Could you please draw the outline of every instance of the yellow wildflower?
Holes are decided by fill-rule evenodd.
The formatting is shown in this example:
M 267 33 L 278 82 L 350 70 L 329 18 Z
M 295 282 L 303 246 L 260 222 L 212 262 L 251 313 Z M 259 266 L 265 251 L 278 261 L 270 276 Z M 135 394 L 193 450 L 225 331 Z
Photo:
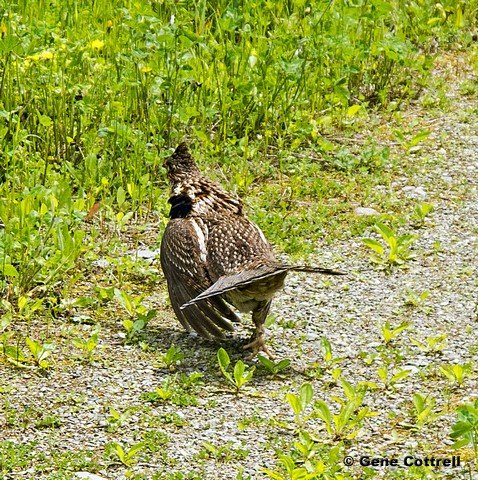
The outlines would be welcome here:
M 93 50 L 102 50 L 104 46 L 104 42 L 100 40 L 93 40 L 90 45 Z
M 27 56 L 25 59 L 25 63 L 27 66 L 34 62 L 52 60 L 54 56 L 53 52 L 47 51 L 42 51 L 44 52 L 37 53 L 33 55 Z
M 42 60 L 49 60 L 53 59 L 53 53 L 48 51 L 44 51 L 39 54 L 39 59 Z

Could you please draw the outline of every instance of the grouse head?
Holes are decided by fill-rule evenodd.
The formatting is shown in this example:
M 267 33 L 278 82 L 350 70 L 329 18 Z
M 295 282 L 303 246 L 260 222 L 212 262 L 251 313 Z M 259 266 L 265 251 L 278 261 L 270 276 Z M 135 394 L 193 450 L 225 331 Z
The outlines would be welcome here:
M 190 154 L 186 143 L 181 143 L 170 157 L 167 158 L 164 164 L 167 170 L 168 178 L 171 184 L 174 184 L 181 181 L 186 178 L 197 176 L 200 176 L 200 172 L 196 165 L 194 160 Z

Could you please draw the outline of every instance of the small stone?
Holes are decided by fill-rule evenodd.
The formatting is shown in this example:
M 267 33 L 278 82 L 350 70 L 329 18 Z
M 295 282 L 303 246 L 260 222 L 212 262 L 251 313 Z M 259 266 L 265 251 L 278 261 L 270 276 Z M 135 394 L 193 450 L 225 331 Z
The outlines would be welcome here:
M 153 259 L 158 256 L 159 256 L 159 249 L 151 250 L 152 249 L 142 248 L 133 251 L 130 253 L 134 256 L 145 259 Z
M 428 195 L 427 194 L 423 187 L 417 187 L 415 190 L 417 196 L 421 197 L 422 199 L 426 199 Z
M 369 207 L 356 207 L 354 211 L 355 214 L 359 216 L 368 216 L 379 215 L 380 213 L 374 209 Z
M 107 480 L 103 477 L 101 477 L 95 474 L 94 474 L 87 472 L 76 472 L 75 475 L 78 478 L 92 480 Z
M 316 340 L 320 338 L 320 334 L 315 332 L 311 332 L 306 334 L 306 338 L 309 342 L 310 341 Z
M 406 186 L 402 188 L 402 190 L 407 197 L 412 198 L 419 199 L 423 200 L 427 198 L 428 194 L 426 192 L 423 187 Z
M 104 259 L 99 259 L 92 262 L 92 265 L 101 268 L 107 268 L 110 264 L 110 262 L 108 260 Z
M 453 178 L 451 176 L 447 175 L 442 175 L 442 180 L 447 183 L 449 184 L 453 182 Z

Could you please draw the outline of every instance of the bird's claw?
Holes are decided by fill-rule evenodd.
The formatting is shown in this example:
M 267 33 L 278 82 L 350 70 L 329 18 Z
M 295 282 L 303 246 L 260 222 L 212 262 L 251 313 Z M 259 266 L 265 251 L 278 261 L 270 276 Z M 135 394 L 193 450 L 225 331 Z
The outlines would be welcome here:
M 275 357 L 272 351 L 266 346 L 264 338 L 262 335 L 256 337 L 242 348 L 246 349 L 250 349 L 252 350 L 250 354 L 247 358 L 249 360 L 254 359 L 259 352 L 264 352 L 272 361 Z

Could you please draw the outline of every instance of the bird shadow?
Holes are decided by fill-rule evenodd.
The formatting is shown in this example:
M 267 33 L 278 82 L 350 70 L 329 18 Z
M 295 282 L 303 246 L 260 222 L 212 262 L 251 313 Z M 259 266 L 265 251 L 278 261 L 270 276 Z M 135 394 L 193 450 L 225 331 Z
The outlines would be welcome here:
M 232 334 L 226 334 L 223 338 L 217 339 L 207 339 L 200 336 L 193 332 L 188 332 L 172 327 L 156 327 L 150 328 L 147 334 L 147 338 L 149 349 L 156 352 L 165 352 L 173 345 L 181 348 L 185 354 L 190 353 L 195 356 L 202 355 L 206 357 L 214 356 L 216 358 L 217 349 L 224 347 L 232 357 L 239 356 L 247 357 L 247 353 L 242 346 L 248 342 L 248 336 L 236 333 Z
M 190 373 L 194 371 L 200 371 L 211 382 L 217 384 L 223 383 L 222 374 L 219 367 L 217 356 L 217 352 L 222 346 L 228 353 L 233 366 L 239 359 L 250 366 L 254 365 L 256 369 L 253 382 L 257 387 L 265 383 L 271 383 L 302 376 L 302 372 L 292 365 L 286 370 L 275 376 L 270 375 L 264 368 L 256 357 L 252 359 L 248 358 L 249 353 L 243 346 L 249 342 L 250 334 L 246 330 L 225 335 L 222 339 L 212 340 L 206 339 L 194 333 L 187 332 L 178 328 L 161 326 L 148 329 L 148 350 L 156 353 L 165 354 L 170 347 L 174 345 L 184 354 L 184 358 L 177 367 L 177 372 Z

